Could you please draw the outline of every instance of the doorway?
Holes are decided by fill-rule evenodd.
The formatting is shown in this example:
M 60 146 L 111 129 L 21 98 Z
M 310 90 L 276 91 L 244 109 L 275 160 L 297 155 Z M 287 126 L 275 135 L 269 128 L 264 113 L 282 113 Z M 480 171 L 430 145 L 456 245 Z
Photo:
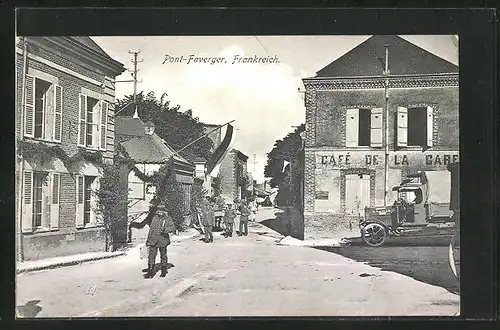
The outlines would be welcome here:
M 365 207 L 370 206 L 370 182 L 371 176 L 366 174 L 350 174 L 345 176 L 345 208 L 346 214 L 350 215 L 363 216 Z

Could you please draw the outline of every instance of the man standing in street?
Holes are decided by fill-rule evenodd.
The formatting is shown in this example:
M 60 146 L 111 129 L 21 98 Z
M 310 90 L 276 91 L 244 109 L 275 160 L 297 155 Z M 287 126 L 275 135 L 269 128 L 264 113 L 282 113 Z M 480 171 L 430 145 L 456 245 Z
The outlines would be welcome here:
M 161 269 L 161 273 L 160 277 L 165 277 L 167 273 L 168 258 L 167 255 L 167 246 L 170 245 L 170 239 L 168 231 L 169 227 L 173 227 L 173 221 L 166 209 L 163 205 L 158 205 L 152 210 L 145 220 L 139 223 L 135 222 L 131 223 L 130 227 L 139 229 L 144 227 L 147 223 L 149 226 L 149 230 L 146 242 L 146 245 L 148 249 L 148 265 L 147 272 L 144 277 L 148 279 L 154 277 L 154 268 L 158 250 L 160 251 Z
M 225 231 L 224 236 L 227 238 L 232 236 L 234 220 L 236 217 L 236 211 L 233 207 L 232 204 L 228 204 L 227 208 L 224 215 Z
M 207 196 L 206 200 L 203 201 L 202 210 L 202 225 L 204 226 L 205 238 L 204 242 L 209 243 L 213 242 L 213 236 L 212 231 L 214 223 L 214 213 L 213 204 L 209 201 L 209 197 Z
M 251 213 L 247 203 L 244 199 L 241 204 L 241 208 L 240 211 L 241 215 L 240 216 L 239 231 L 238 236 L 243 236 L 241 235 L 247 236 L 248 232 L 248 222 L 250 213 Z

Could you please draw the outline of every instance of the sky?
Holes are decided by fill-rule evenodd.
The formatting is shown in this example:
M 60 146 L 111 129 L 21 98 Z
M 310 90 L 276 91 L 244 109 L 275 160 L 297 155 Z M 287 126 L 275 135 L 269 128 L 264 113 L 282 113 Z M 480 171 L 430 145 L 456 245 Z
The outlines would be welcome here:
M 249 156 L 248 170 L 259 183 L 264 180 L 264 168 L 267 158 L 267 153 L 271 151 L 276 140 L 284 137 L 306 120 L 303 96 L 303 85 L 301 79 L 314 76 L 321 69 L 370 37 L 365 36 L 147 36 L 137 37 L 91 37 L 95 42 L 114 59 L 124 64 L 127 69 L 133 70 L 131 51 L 139 51 L 138 92 L 154 92 L 158 98 L 166 92 L 171 105 L 180 105 L 180 111 L 192 110 L 194 116 L 209 124 L 222 124 L 235 119 L 236 138 L 234 147 Z M 411 42 L 453 63 L 458 65 L 458 53 L 452 36 L 416 36 L 401 36 Z M 174 57 L 226 57 L 226 63 L 163 62 L 167 55 Z M 278 58 L 279 63 L 232 63 L 235 55 Z M 116 97 L 133 94 L 133 83 L 121 82 L 116 84 Z M 131 73 L 126 70 L 116 81 L 132 79 Z

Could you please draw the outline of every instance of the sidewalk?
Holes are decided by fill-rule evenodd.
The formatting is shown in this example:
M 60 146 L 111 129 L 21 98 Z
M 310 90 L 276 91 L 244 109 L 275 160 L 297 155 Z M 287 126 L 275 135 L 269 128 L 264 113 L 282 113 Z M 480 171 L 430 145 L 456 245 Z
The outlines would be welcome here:
M 279 245 L 290 246 L 315 247 L 341 247 L 349 244 L 349 239 L 361 238 L 359 230 L 355 230 L 335 233 L 335 237 L 322 239 L 317 239 L 301 240 L 292 236 L 301 230 L 300 225 L 299 213 L 291 207 L 290 212 L 291 220 L 284 217 L 286 207 L 282 208 L 276 208 L 265 211 L 272 213 L 277 218 L 273 219 L 269 219 L 270 215 L 264 216 L 264 218 L 257 222 L 255 226 L 260 226 L 258 230 L 271 233 L 272 231 L 274 237 L 278 238 L 277 242 Z M 291 232 L 289 235 L 280 233 L 279 231 L 285 233 L 290 232 L 287 227 L 289 221 Z
M 60 267 L 77 265 L 82 263 L 112 258 L 125 255 L 137 249 L 143 250 L 144 243 L 137 243 L 125 250 L 110 252 L 103 252 L 105 251 L 79 254 L 59 257 L 36 260 L 31 261 L 17 262 L 16 267 L 16 273 L 18 274 L 36 271 L 56 268 Z M 179 242 L 195 237 L 200 234 L 195 228 L 189 228 L 185 231 L 178 234 L 180 235 L 170 234 L 172 243 Z

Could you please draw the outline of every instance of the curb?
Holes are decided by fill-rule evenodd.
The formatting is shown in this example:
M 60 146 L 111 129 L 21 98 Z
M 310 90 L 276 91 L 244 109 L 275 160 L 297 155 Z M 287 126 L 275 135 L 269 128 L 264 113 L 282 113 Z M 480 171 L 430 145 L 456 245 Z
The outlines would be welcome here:
M 42 270 L 52 269 L 67 266 L 71 266 L 80 264 L 86 262 L 94 261 L 112 258 L 126 254 L 126 251 L 122 251 L 111 254 L 113 255 L 105 255 L 94 257 L 87 258 L 76 260 L 63 261 L 51 264 L 42 265 L 23 268 L 17 269 L 16 272 L 18 274 L 25 273 Z

